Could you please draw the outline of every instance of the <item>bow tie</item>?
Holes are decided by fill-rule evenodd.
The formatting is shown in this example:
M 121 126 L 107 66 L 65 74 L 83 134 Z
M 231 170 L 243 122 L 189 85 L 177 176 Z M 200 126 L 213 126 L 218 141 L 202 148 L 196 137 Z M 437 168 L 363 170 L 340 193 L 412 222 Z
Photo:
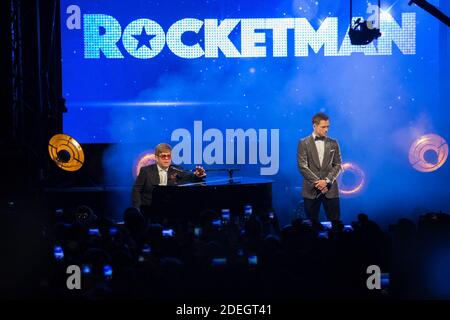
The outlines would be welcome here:
M 325 139 L 325 137 L 315 136 L 315 141 L 324 141 Z

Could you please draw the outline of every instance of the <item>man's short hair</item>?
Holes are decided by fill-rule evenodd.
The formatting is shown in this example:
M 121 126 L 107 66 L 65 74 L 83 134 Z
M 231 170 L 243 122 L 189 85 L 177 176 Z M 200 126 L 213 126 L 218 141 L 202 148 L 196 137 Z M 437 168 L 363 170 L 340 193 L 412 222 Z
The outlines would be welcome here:
M 170 145 L 166 143 L 161 143 L 157 145 L 155 149 L 155 155 L 158 155 L 162 153 L 170 153 L 172 149 Z
M 322 112 L 318 112 L 320 113 L 316 113 L 312 118 L 312 123 L 318 125 L 322 120 L 326 121 L 329 120 L 329 116 Z

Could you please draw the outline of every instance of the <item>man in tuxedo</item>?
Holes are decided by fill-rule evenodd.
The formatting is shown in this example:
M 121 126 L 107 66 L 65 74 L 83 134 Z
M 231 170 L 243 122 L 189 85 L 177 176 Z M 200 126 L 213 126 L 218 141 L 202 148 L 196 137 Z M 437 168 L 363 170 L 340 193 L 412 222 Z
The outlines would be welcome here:
M 165 143 L 161 143 L 156 146 L 155 151 L 155 155 L 156 163 L 148 166 L 142 167 L 135 181 L 132 191 L 132 203 L 133 207 L 140 209 L 142 214 L 147 218 L 157 218 L 153 220 L 159 220 L 159 217 L 152 217 L 151 207 L 152 199 L 152 193 L 155 186 L 174 186 L 189 182 L 201 182 L 206 176 L 205 170 L 201 166 L 197 166 L 195 172 L 189 172 L 184 170 L 179 166 L 172 165 L 172 149 L 170 145 Z
M 298 144 L 297 155 L 297 161 L 300 172 L 303 177 L 302 194 L 304 201 L 306 215 L 314 222 L 319 222 L 319 213 L 322 202 L 326 213 L 328 221 L 335 221 L 340 219 L 340 205 L 338 184 L 336 179 L 341 171 L 342 160 L 339 146 L 337 141 L 328 137 L 328 132 L 330 124 L 329 117 L 323 113 L 317 113 L 312 117 L 313 130 L 312 134 L 300 140 Z

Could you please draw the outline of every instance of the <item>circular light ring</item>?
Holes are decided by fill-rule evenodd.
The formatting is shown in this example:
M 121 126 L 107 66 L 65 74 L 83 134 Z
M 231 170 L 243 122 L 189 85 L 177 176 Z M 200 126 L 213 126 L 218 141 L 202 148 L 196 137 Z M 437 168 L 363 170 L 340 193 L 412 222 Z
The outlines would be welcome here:
M 136 178 L 139 173 L 141 168 L 152 164 L 156 162 L 155 157 L 155 155 L 153 151 L 149 151 L 142 153 L 137 159 L 133 167 L 133 176 Z
M 413 142 L 410 148 L 409 153 L 409 161 L 413 168 L 421 172 L 431 172 L 436 170 L 442 166 L 447 159 L 448 155 L 448 145 L 445 139 L 440 136 L 436 134 L 428 134 L 420 137 Z M 425 158 L 425 152 L 432 151 L 436 153 L 437 157 L 437 163 L 432 163 L 428 162 Z
M 48 147 L 49 154 L 51 158 L 56 164 L 56 165 L 64 170 L 69 171 L 76 171 L 80 169 L 83 165 L 85 159 L 83 150 L 80 144 L 73 138 L 67 135 L 63 134 L 56 134 L 50 139 Z M 68 161 L 64 162 L 59 159 L 58 154 L 61 151 L 66 151 L 71 155 Z
M 342 164 L 342 171 L 338 178 L 339 183 L 340 187 L 340 193 L 345 196 L 349 196 L 357 194 L 361 191 L 365 184 L 365 176 L 363 170 L 357 165 L 353 163 L 348 162 Z M 356 176 L 357 180 L 358 181 L 351 186 L 346 186 L 343 182 L 342 177 L 344 172 L 347 172 L 345 171 L 351 172 Z

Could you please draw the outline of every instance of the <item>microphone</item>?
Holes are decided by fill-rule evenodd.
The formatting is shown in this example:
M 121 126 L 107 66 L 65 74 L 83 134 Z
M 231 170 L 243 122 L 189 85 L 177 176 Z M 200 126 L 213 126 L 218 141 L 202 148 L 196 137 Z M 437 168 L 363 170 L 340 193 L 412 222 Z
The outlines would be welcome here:
M 321 196 L 325 194 L 323 193 L 322 193 L 321 191 L 317 193 L 315 199 L 317 199 Z
M 317 188 L 315 188 L 315 189 L 317 193 L 315 199 L 317 199 L 321 197 L 321 196 L 327 194 L 325 193 L 324 193 L 320 190 Z M 327 186 L 328 188 L 328 185 Z
M 179 172 L 184 173 L 185 171 L 186 170 L 182 170 L 178 168 L 176 168 L 176 167 L 171 165 L 170 168 L 171 168 L 176 171 Z

